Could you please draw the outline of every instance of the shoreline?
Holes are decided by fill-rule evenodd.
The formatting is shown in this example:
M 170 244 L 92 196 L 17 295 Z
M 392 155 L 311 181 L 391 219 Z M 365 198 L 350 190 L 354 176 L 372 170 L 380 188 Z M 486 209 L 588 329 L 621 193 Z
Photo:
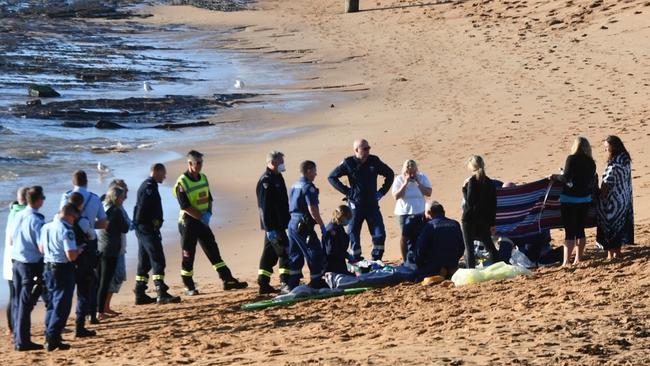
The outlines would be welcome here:
M 249 281 L 249 290 L 223 293 L 218 278 L 201 252 L 196 256 L 195 275 L 201 295 L 172 306 L 131 307 L 132 273 L 114 303 L 123 314 L 97 327 L 101 336 L 94 340 L 75 340 L 69 353 L 23 355 L 10 352 L 5 340 L 0 347 L 0 354 L 15 362 L 40 363 L 73 360 L 106 364 L 214 363 L 219 364 L 303 363 L 318 364 L 488 364 L 555 363 L 559 364 L 648 363 L 648 318 L 650 271 L 646 265 L 650 235 L 650 196 L 649 151 L 645 147 L 650 75 L 643 41 L 650 33 L 641 18 L 649 13 L 642 3 L 604 7 L 582 15 L 581 23 L 549 25 L 545 19 L 552 8 L 562 21 L 592 4 L 585 1 L 524 4 L 478 3 L 407 4 L 398 0 L 364 3 L 367 8 L 356 14 L 343 14 L 339 0 L 308 0 L 300 4 L 271 0 L 261 0 L 253 10 L 227 14 L 186 7 L 157 6 L 149 9 L 155 16 L 142 22 L 178 23 L 209 27 L 240 26 L 243 30 L 230 36 L 229 45 L 249 53 L 262 52 L 294 64 L 309 63 L 314 67 L 296 88 L 339 86 L 368 90 L 341 93 L 339 101 L 318 103 L 304 112 L 238 110 L 232 112 L 249 121 L 241 136 L 255 137 L 255 125 L 264 131 L 308 127 L 295 135 L 284 135 L 272 140 L 220 144 L 208 141 L 175 147 L 180 156 L 190 147 L 206 154 L 204 168 L 215 196 L 213 229 L 223 257 L 237 278 Z M 450 218 L 460 217 L 460 187 L 467 174 L 463 162 L 475 152 L 486 157 L 488 176 L 519 183 L 547 176 L 563 163 L 575 134 L 586 134 L 592 142 L 598 173 L 602 173 L 605 155 L 598 141 L 611 132 L 620 135 L 633 156 L 637 245 L 625 248 L 622 260 L 605 262 L 589 241 L 586 262 L 569 270 L 543 267 L 528 277 L 461 287 L 404 284 L 359 295 L 255 312 L 242 312 L 239 305 L 260 299 L 254 283 L 263 235 L 259 228 L 254 189 L 269 149 L 285 152 L 287 187 L 296 180 L 299 161 L 309 158 L 318 164 L 321 212 L 325 221 L 342 198 L 325 180 L 330 170 L 352 151 L 352 139 L 366 136 L 374 153 L 397 172 L 405 159 L 414 158 L 433 184 L 433 198 L 443 203 Z M 165 212 L 170 237 L 164 239 L 171 293 L 180 295 L 179 254 L 173 250 L 175 211 Z M 392 213 L 394 200 L 389 196 L 380 201 L 387 233 L 385 259 L 399 258 L 398 225 Z M 183 158 L 169 162 L 165 190 L 186 167 Z M 370 251 L 370 239 L 365 227 L 362 231 L 363 251 Z M 555 247 L 563 232 L 554 230 Z

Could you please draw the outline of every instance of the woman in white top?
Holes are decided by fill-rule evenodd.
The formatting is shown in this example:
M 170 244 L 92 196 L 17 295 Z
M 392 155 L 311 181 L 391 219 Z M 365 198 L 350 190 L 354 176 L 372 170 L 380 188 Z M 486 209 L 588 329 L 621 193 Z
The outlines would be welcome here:
M 403 261 L 406 261 L 408 252 L 410 246 L 417 238 L 417 234 L 421 226 L 424 222 L 424 217 L 426 198 L 431 196 L 432 190 L 432 186 L 427 176 L 418 171 L 417 163 L 413 160 L 406 160 L 403 165 L 401 174 L 396 176 L 391 189 L 393 195 L 397 202 L 395 207 L 394 214 L 398 216 L 401 230 L 401 237 L 400 244 Z

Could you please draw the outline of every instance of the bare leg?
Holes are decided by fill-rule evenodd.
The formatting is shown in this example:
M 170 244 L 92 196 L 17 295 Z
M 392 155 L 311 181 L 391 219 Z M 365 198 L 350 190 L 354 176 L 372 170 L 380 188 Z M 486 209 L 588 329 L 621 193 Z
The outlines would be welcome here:
M 576 240 L 577 242 L 577 248 L 576 255 L 573 265 L 578 264 L 582 259 L 586 245 L 586 238 L 580 238 Z
M 564 256 L 563 260 L 562 267 L 569 267 L 569 261 L 573 253 L 573 252 L 575 245 L 575 240 L 572 240 L 566 239 L 564 245 Z
M 108 292 L 106 296 L 106 299 L 105 306 L 102 312 L 105 313 L 109 313 L 111 312 L 110 308 L 110 304 L 113 293 L 109 292 Z
M 404 262 L 406 262 L 407 258 L 407 237 L 403 236 L 401 236 L 400 241 L 400 246 L 402 257 Z

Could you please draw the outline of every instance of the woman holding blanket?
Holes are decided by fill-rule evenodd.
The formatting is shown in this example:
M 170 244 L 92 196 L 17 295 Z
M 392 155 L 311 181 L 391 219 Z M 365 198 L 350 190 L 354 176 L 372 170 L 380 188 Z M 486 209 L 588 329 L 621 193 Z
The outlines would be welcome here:
M 586 138 L 577 136 L 571 149 L 571 154 L 567 157 L 562 174 L 552 174 L 549 179 L 564 183 L 560 197 L 562 222 L 565 232 L 564 254 L 562 266 L 566 268 L 577 244 L 577 251 L 573 265 L 581 261 L 586 243 L 585 232 L 585 223 L 588 211 L 592 201 L 592 195 L 597 183 L 597 177 L 595 176 L 596 166 L 592 156 L 591 146 Z
M 604 143 L 608 154 L 607 165 L 602 177 L 602 183 L 597 207 L 598 219 L 597 241 L 607 250 L 609 260 L 620 255 L 621 245 L 625 243 L 634 243 L 634 235 L 631 166 L 631 159 L 629 154 L 620 138 L 616 136 L 608 136 Z
M 467 268 L 474 268 L 476 264 L 473 243 L 475 239 L 481 241 L 490 254 L 493 263 L 499 260 L 498 253 L 490 236 L 495 232 L 496 206 L 496 189 L 492 180 L 486 175 L 484 161 L 481 156 L 473 155 L 468 159 L 467 168 L 472 172 L 472 176 L 466 179 L 462 189 L 463 194 L 462 215 L 462 229 L 465 247 L 465 260 Z

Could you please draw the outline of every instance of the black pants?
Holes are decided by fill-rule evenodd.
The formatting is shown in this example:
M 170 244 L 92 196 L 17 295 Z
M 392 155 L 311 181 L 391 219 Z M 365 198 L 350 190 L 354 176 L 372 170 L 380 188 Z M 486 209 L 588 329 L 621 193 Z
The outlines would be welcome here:
M 97 271 L 98 261 L 96 249 L 96 243 L 89 243 L 87 248 L 79 255 L 75 262 L 76 269 L 75 272 L 75 277 L 77 288 L 77 298 L 76 313 L 77 321 L 83 325 L 83 319 L 88 315 L 95 315 L 97 300 L 96 302 Z
M 149 271 L 153 269 L 153 278 L 157 285 L 164 280 L 164 273 L 166 265 L 164 253 L 162 245 L 162 239 L 160 231 L 144 225 L 138 225 L 135 231 L 138 242 L 138 254 L 137 275 L 138 279 L 147 279 Z
M 585 224 L 587 216 L 591 203 L 561 203 L 561 218 L 565 231 L 565 240 L 571 240 L 585 238 Z
M 485 248 L 489 251 L 492 261 L 495 262 L 499 260 L 499 256 L 491 237 L 490 227 L 488 224 L 477 222 L 467 222 L 463 221 L 461 226 L 465 247 L 465 260 L 467 268 L 474 268 L 476 265 L 473 240 L 478 240 L 482 242 Z
M 233 278 L 230 271 L 221 257 L 217 243 L 211 230 L 208 226 L 197 220 L 185 217 L 179 224 L 179 231 L 181 236 L 182 250 L 181 277 L 186 288 L 191 289 L 195 289 L 193 278 L 193 268 L 196 251 L 197 240 L 215 270 L 219 273 L 220 278 L 224 281 L 230 280 Z
M 260 261 L 258 275 L 258 283 L 270 283 L 271 274 L 273 273 L 273 267 L 279 263 L 280 282 L 287 283 L 289 273 L 288 256 L 288 251 L 289 241 L 287 236 L 285 230 L 278 230 L 278 240 L 277 244 L 272 244 L 265 235 L 262 254 Z
M 103 313 L 104 311 L 109 286 L 114 276 L 117 265 L 117 257 L 113 257 L 102 255 L 101 254 L 99 264 L 99 284 L 97 294 L 97 298 L 98 312 Z
M 9 290 L 9 302 L 6 308 L 7 323 L 10 331 L 13 333 L 13 327 L 12 310 L 15 293 L 12 280 L 8 280 Z

